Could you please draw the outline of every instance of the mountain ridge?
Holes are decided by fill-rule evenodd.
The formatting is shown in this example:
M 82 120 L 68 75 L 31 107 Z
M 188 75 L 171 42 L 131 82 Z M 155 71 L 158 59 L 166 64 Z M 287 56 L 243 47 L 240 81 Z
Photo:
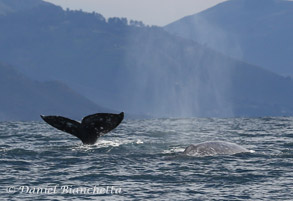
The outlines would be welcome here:
M 2 96 L 0 100 L 0 121 L 23 120 L 21 121 L 34 120 L 40 120 L 39 114 L 63 115 L 77 119 L 80 119 L 84 116 L 93 113 L 110 111 L 95 104 L 75 92 L 63 83 L 56 81 L 51 81 L 43 82 L 31 80 L 10 66 L 0 63 L 0 92 Z
M 3 15 L 7 15 L 11 13 L 22 11 L 30 9 L 37 7 L 41 5 L 53 5 L 53 4 L 40 0 L 0 0 L 0 16 Z
M 199 13 L 182 18 L 164 27 L 168 31 L 179 36 L 186 38 L 191 39 L 223 53 L 224 54 L 267 69 L 273 72 L 286 76 L 293 76 L 293 71 L 292 67 L 293 63 L 290 55 L 293 51 L 293 40 L 291 36 L 293 33 L 293 26 L 291 22 L 293 18 L 293 2 L 281 0 L 232 0 L 226 1 Z
M 150 27 L 137 23 L 128 23 L 127 19 L 115 18 L 106 19 L 98 13 L 86 13 L 79 11 L 63 10 L 57 6 L 40 6 L 26 11 L 19 12 L 0 17 L 1 28 L 0 43 L 0 60 L 13 65 L 20 71 L 31 78 L 38 81 L 59 80 L 97 104 L 104 107 L 135 114 L 141 114 L 156 117 L 228 117 L 251 116 L 272 116 L 293 115 L 293 109 L 291 105 L 293 101 L 293 81 L 253 65 L 226 56 L 192 40 L 172 35 L 160 27 Z

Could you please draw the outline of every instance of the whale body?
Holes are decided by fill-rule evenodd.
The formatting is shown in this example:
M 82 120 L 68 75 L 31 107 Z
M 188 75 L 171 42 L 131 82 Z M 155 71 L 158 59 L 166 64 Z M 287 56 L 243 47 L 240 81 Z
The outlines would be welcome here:
M 78 138 L 85 144 L 94 144 L 100 136 L 109 132 L 117 127 L 122 121 L 124 117 L 124 113 L 122 111 L 120 114 L 102 113 L 98 113 L 87 116 L 82 119 L 81 123 L 62 116 L 45 116 L 41 115 L 41 117 L 45 122 L 54 127 L 62 131 L 69 133 Z
M 224 155 L 229 155 L 246 152 L 250 152 L 251 151 L 238 145 L 233 143 L 220 141 L 207 141 L 209 142 L 205 142 L 193 145 L 188 146 L 183 153 L 184 154 L 190 156 L 198 156 L 200 157 L 205 156 Z

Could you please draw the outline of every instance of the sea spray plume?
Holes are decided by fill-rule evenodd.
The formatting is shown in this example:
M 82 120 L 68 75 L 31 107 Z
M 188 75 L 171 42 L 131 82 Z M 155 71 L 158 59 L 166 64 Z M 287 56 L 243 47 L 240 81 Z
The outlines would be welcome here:
M 124 117 L 124 113 L 122 111 L 120 114 L 100 113 L 95 114 L 84 117 L 80 123 L 76 121 L 60 116 L 45 116 L 41 115 L 41 117 L 45 122 L 54 127 L 60 130 L 71 134 L 77 137 L 85 144 L 94 144 L 100 136 L 109 132 L 117 127 L 122 121 Z
M 153 27 L 149 29 L 142 29 L 129 35 L 128 50 L 125 55 L 126 70 L 131 73 L 128 80 L 134 88 L 133 93 L 129 94 L 129 99 L 132 103 L 128 109 L 131 111 L 139 111 L 142 113 L 149 113 L 155 116 L 164 117 L 174 116 L 179 117 L 206 116 L 233 116 L 233 111 L 232 106 L 229 102 L 230 92 L 230 83 L 232 62 L 228 63 L 226 59 L 221 59 L 222 55 L 217 54 L 193 41 L 181 39 L 168 33 L 157 27 Z
M 172 23 L 166 26 L 165 29 L 166 30 L 173 34 L 187 39 L 191 39 L 205 46 L 217 51 L 225 53 L 229 52 L 229 56 L 240 59 L 243 58 L 243 52 L 239 39 L 236 34 L 231 33 L 226 31 L 221 27 L 214 23 L 206 19 L 204 15 L 199 14 L 193 17 L 188 16 L 178 21 Z
M 187 16 L 164 27 L 168 31 L 179 36 L 190 39 L 205 45 L 226 55 L 264 68 L 275 73 L 288 76 L 293 74 L 292 66 L 293 62 L 290 54 L 292 45 L 293 24 L 291 23 L 293 16 L 293 1 L 285 0 L 228 0 L 201 12 L 193 15 Z

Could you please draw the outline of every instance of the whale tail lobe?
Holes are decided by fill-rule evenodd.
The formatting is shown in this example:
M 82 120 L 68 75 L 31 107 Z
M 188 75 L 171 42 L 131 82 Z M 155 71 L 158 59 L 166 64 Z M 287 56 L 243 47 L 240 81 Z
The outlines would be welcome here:
M 45 116 L 41 115 L 41 117 L 45 122 L 54 127 L 60 130 L 71 134 L 77 137 L 85 144 L 94 144 L 98 138 L 102 135 L 107 133 L 116 128 L 122 121 L 124 117 L 124 113 L 122 111 L 120 114 L 102 113 L 98 113 L 84 117 L 80 123 L 74 120 L 65 117 L 59 116 Z

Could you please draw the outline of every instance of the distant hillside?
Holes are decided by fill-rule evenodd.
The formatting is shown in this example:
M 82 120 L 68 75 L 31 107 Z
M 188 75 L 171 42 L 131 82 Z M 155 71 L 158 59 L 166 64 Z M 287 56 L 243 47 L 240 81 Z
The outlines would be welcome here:
M 293 76 L 293 61 L 292 57 L 293 51 L 293 1 L 279 0 L 231 0 L 222 3 L 216 6 L 194 15 L 188 16 L 166 26 L 165 30 L 185 38 L 191 39 L 228 55 L 262 67 L 282 75 L 288 76 Z
M 74 92 L 65 85 L 59 82 L 40 82 L 34 81 L 17 72 L 11 67 L 0 63 L 0 92 L 1 96 L 0 103 L 0 121 L 15 120 L 40 120 L 40 114 L 53 115 L 65 115 L 74 118 L 80 119 L 85 115 L 97 112 L 104 112 L 107 110 L 101 107 L 100 107 L 78 94 Z
M 75 90 L 104 107 L 126 112 L 161 117 L 185 117 L 194 116 L 217 117 L 250 116 L 293 115 L 293 81 L 282 77 L 258 67 L 227 57 L 193 41 L 185 39 L 172 35 L 158 27 L 147 27 L 138 22 L 129 22 L 125 19 L 113 18 L 106 20 L 102 15 L 95 13 L 86 13 L 79 11 L 65 11 L 50 3 L 0 17 L 0 60 L 13 65 L 20 71 L 33 79 L 41 81 L 59 80 L 65 83 Z M 76 108 L 78 104 L 69 106 L 64 108 Z M 62 107 L 56 109 L 56 114 Z
M 45 2 L 40 0 L 0 0 L 0 15 L 6 15 L 15 12 L 17 12 L 29 9 L 40 6 L 41 5 L 47 5 L 49 4 Z

